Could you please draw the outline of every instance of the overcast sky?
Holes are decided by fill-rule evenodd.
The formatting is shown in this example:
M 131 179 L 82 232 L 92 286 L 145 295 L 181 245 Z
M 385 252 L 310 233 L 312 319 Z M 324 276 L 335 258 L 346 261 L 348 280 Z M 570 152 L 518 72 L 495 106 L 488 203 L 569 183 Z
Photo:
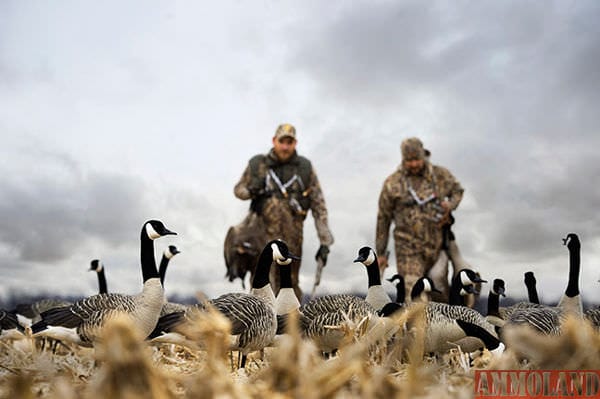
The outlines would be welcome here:
M 131 293 L 140 291 L 139 231 L 144 221 L 156 217 L 180 235 L 155 241 L 157 257 L 171 243 L 183 252 L 172 260 L 166 283 L 167 294 L 193 295 L 200 290 L 211 297 L 241 289 L 240 281 L 226 282 L 222 246 L 228 227 L 241 221 L 249 204 L 233 197 L 233 188 L 251 156 L 268 151 L 276 125 L 287 121 L 298 128 L 298 152 L 312 160 L 323 187 L 335 241 L 322 279 L 321 293 L 366 290 L 366 272 L 352 261 L 361 245 L 373 245 L 378 196 L 384 179 L 399 165 L 401 139 L 417 135 L 432 152 L 432 162 L 447 167 L 466 189 L 454 229 L 463 255 L 486 279 L 504 278 L 509 296 L 524 297 L 523 272 L 535 271 L 542 301 L 555 302 L 566 287 L 568 251 L 560 239 L 570 232 L 579 233 L 582 244 L 582 293 L 589 301 L 600 303 L 600 189 L 597 182 L 600 175 L 600 3 L 596 1 L 252 1 L 189 2 L 179 1 L 45 1 L 0 1 L 0 297 L 16 293 L 50 293 L 88 296 L 98 291 L 96 278 L 86 270 L 96 257 L 105 263 L 109 291 Z M 306 221 L 301 287 L 310 293 L 315 269 L 314 254 L 319 247 L 311 215 Z

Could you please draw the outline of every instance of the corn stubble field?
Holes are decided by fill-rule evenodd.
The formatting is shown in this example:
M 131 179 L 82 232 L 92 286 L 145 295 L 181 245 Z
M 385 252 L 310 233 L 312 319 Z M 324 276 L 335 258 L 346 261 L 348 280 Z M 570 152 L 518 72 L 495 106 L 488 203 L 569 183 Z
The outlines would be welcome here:
M 422 350 L 422 308 L 417 307 L 395 318 L 393 322 L 413 327 L 399 331 L 393 340 L 383 339 L 384 331 L 364 324 L 345 326 L 347 341 L 336 358 L 325 360 L 311 343 L 292 332 L 282 337 L 277 347 L 267 348 L 261 356 L 256 352 L 244 370 L 235 370 L 228 347 L 229 322 L 216 312 L 207 312 L 185 333 L 200 344 L 196 349 L 169 344 L 149 344 L 140 337 L 126 318 L 117 318 L 108 324 L 95 348 L 59 347 L 58 351 L 41 350 L 31 338 L 0 342 L 0 398 L 55 398 L 65 399 L 88 398 L 292 398 L 374 398 L 470 398 L 474 396 L 473 383 L 475 369 L 600 369 L 600 334 L 585 321 L 570 318 L 563 325 L 562 335 L 553 337 L 540 335 L 524 327 L 504 331 L 507 349 L 502 356 L 494 358 L 485 350 L 470 364 L 459 349 L 453 349 L 444 355 L 428 356 Z

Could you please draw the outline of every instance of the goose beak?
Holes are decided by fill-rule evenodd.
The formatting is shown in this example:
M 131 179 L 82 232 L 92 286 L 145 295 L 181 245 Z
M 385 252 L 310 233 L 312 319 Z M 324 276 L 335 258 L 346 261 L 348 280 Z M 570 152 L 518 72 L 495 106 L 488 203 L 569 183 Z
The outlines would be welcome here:
M 177 233 L 172 231 L 165 228 L 165 231 L 161 234 L 164 235 L 177 235 Z
M 288 258 L 294 260 L 301 260 L 301 258 L 291 253 L 288 253 L 287 259 Z
M 484 280 L 479 277 L 475 277 L 475 278 L 471 280 L 475 283 L 487 283 L 487 280 Z
M 436 288 L 432 288 L 431 292 L 435 292 L 441 294 L 442 294 L 442 290 L 441 292 L 440 290 Z
M 498 288 L 498 295 L 504 296 L 505 298 L 506 294 L 505 296 L 505 292 L 504 288 Z
M 357 257 L 353 262 L 363 262 L 367 259 L 365 257 L 361 256 Z

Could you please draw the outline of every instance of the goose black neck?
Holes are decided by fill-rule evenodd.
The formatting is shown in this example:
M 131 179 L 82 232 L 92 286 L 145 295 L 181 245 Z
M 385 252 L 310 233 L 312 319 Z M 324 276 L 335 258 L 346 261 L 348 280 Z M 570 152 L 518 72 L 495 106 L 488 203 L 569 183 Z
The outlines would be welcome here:
M 452 280 L 452 284 L 450 288 L 449 297 L 449 305 L 457 305 L 464 306 L 465 302 L 464 299 L 460 293 L 462 286 L 460 279 L 460 273 Z
M 413 302 L 417 301 L 425 290 L 424 284 L 422 280 L 418 280 L 413 286 L 411 290 L 411 299 Z
M 500 317 L 499 310 L 499 297 L 498 293 L 490 292 L 488 296 L 487 311 L 487 315 Z
M 97 271 L 98 277 L 99 289 L 99 293 L 102 294 L 107 293 L 107 284 L 105 276 L 104 269 L 103 269 L 98 272 Z
M 291 276 L 291 264 L 289 265 L 279 265 L 280 277 L 280 288 L 293 288 Z
M 266 247 L 261 253 L 259 257 L 254 277 L 252 283 L 252 288 L 257 289 L 263 288 L 270 282 L 269 277 L 270 270 L 273 259 L 272 251 L 270 247 Z
M 161 282 L 161 284 L 165 285 L 164 284 L 164 281 L 168 264 L 169 262 L 169 258 L 167 258 L 163 253 L 163 256 L 162 256 L 159 268 L 159 274 Z
M 368 275 L 368 286 L 369 288 L 373 286 L 380 285 L 381 285 L 381 280 L 378 262 L 375 260 L 373 263 L 368 266 L 366 266 Z
M 404 303 L 405 301 L 405 297 L 406 293 L 405 284 L 403 280 L 400 280 L 396 285 L 396 303 Z
M 141 241 L 141 257 L 140 255 L 142 269 L 143 281 L 144 283 L 152 278 L 159 278 L 154 255 L 154 245 L 153 241 L 142 232 Z
M 569 279 L 565 295 L 569 297 L 574 297 L 579 294 L 579 286 L 580 260 L 580 251 L 578 247 L 573 249 L 569 249 L 569 259 L 570 263 L 569 274 Z
M 536 304 L 540 304 L 538 294 L 536 289 L 536 285 L 534 282 L 530 282 L 526 284 L 527 288 L 529 302 Z

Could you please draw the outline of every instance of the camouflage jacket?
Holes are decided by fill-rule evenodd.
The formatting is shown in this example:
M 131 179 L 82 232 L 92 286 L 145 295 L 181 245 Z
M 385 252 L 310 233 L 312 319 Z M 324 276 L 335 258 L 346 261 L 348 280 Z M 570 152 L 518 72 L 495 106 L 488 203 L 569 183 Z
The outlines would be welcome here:
M 321 244 L 330 246 L 333 242 L 333 237 L 328 226 L 328 219 L 327 210 L 323 194 L 316 174 L 309 160 L 296 154 L 286 163 L 279 162 L 271 149 L 268 154 L 254 156 L 248 164 L 239 182 L 235 185 L 234 192 L 235 196 L 243 200 L 255 199 L 259 191 L 262 201 L 260 214 L 264 220 L 268 235 L 268 239 L 282 238 L 290 244 L 290 248 L 297 252 L 301 251 L 302 239 L 302 226 L 308 210 L 312 212 L 318 236 Z
M 464 191 L 460 184 L 446 168 L 430 164 L 427 160 L 422 175 L 411 176 L 401 166 L 385 180 L 379 199 L 376 232 L 376 252 L 382 254 L 386 252 L 391 222 L 394 221 L 394 237 L 396 244 L 397 255 L 413 255 L 425 252 L 428 257 L 437 256 L 442 244 L 442 230 L 438 223 L 441 212 L 440 201 L 447 200 L 452 210 L 456 209 L 462 198 Z

